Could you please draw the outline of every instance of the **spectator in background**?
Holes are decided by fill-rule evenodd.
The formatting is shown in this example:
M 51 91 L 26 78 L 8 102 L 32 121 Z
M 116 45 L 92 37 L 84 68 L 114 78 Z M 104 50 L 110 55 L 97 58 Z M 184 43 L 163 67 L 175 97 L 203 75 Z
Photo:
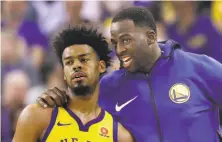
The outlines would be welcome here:
M 83 21 L 83 19 L 80 15 L 82 8 L 82 6 L 83 2 L 81 1 L 68 1 L 64 2 L 66 3 L 66 9 L 68 16 L 68 22 L 69 24 L 75 26 L 73 25 L 81 24 Z
M 23 38 L 28 48 L 26 57 L 27 55 L 38 69 L 42 63 L 44 55 L 44 53 L 47 49 L 48 45 L 47 37 L 41 33 L 41 32 L 36 22 L 32 20 L 27 19 L 26 16 L 28 14 L 29 6 L 27 1 L 4 1 L 3 3 L 2 1 L 3 7 L 2 14 L 4 15 L 2 20 L 2 29 L 8 29 L 16 31 L 18 36 Z
M 83 23 L 84 21 L 80 15 L 80 13 L 82 9 L 82 3 L 84 2 L 80 1 L 65 1 L 60 4 L 64 6 L 64 14 L 66 15 L 63 15 L 65 18 L 63 23 L 58 26 L 54 33 L 52 33 L 53 37 L 58 31 L 62 31 L 61 30 L 69 25 L 77 25 Z M 60 6 L 60 10 L 58 10 L 63 12 L 63 9 L 62 11 Z
M 81 17 L 80 16 L 80 12 L 82 8 L 82 1 L 71 1 L 55 2 L 49 1 L 51 2 L 45 2 L 35 1 L 37 2 L 32 2 L 33 7 L 36 9 L 37 13 L 36 12 L 38 18 L 39 24 L 43 23 L 42 28 L 44 32 L 48 34 L 48 39 L 51 41 L 54 36 L 64 28 L 70 25 L 74 25 L 83 23 L 83 21 Z M 50 47 L 46 57 L 44 58 L 43 65 L 41 69 L 42 74 L 44 79 L 46 75 L 47 76 L 44 72 L 50 68 L 58 63 L 58 60 L 54 53 L 54 51 L 51 44 L 50 43 Z M 43 9 L 46 13 L 42 13 L 43 11 L 41 11 L 41 6 L 43 6 Z M 44 20 L 44 18 L 46 18 L 46 19 L 44 23 L 39 21 Z M 53 27 L 48 27 L 51 23 Z M 61 21 L 62 19 L 61 15 L 62 16 L 64 17 L 63 21 Z M 57 17 L 57 12 L 60 12 Z M 50 19 L 48 19 L 46 17 L 50 17 Z M 60 19 L 60 22 L 57 20 Z
M 1 107 L 1 141 L 4 142 L 11 142 L 12 138 L 12 128 L 11 121 L 12 123 L 9 113 L 9 111 L 6 107 L 2 106 Z
M 175 40 L 179 42 L 183 46 L 185 51 L 191 52 L 199 54 L 205 54 L 214 58 L 220 62 L 222 63 L 222 41 L 222 37 L 213 25 L 209 17 L 207 16 L 202 15 L 198 15 L 197 10 L 197 2 L 192 1 L 186 2 L 188 1 L 182 1 L 178 2 L 172 2 L 177 16 L 176 22 L 174 24 L 168 25 L 167 30 L 168 37 Z
M 220 31 L 220 32 L 222 36 L 222 1 L 213 1 L 211 7 L 211 14 L 212 20 L 217 29 Z
M 1 32 L 1 53 L 2 51 L 1 58 L 1 77 L 2 75 L 1 83 L 5 76 L 6 76 L 7 72 L 9 72 L 16 69 L 20 69 L 24 71 L 29 77 L 30 78 L 32 78 L 30 85 L 33 86 L 38 84 L 41 83 L 40 76 L 38 71 L 30 61 L 26 57 L 26 45 L 22 39 L 16 36 L 16 35 L 17 34 L 12 31 L 5 30 Z
M 67 20 L 66 6 L 64 1 L 32 1 L 31 4 L 33 7 L 36 14 L 36 19 L 40 28 L 43 33 L 49 37 L 55 32 L 57 31 L 60 26 L 64 24 Z
M 35 103 L 36 102 L 36 98 L 42 94 L 38 92 L 42 92 L 48 88 L 56 87 L 61 88 L 63 88 L 65 91 L 67 87 L 65 87 L 64 77 L 62 68 L 60 64 L 56 64 L 58 65 L 51 65 L 51 67 L 49 66 L 50 67 L 46 70 L 45 71 L 45 78 L 44 80 L 45 84 L 43 84 L 30 88 L 27 94 L 28 94 L 26 98 L 25 99 L 25 103 L 26 105 Z M 52 67 L 53 66 L 55 67 Z
M 144 7 L 148 8 L 154 17 L 155 21 L 156 21 L 157 31 L 157 41 L 162 41 L 167 40 L 166 32 L 166 28 L 163 22 L 161 14 L 162 14 L 162 6 L 163 6 L 162 4 L 163 2 L 146 1 L 134 1 L 134 5 L 137 6 Z
M 14 133 L 15 128 L 17 120 L 18 117 L 21 111 L 24 107 L 24 100 L 27 94 L 30 84 L 29 85 L 30 80 L 26 73 L 21 70 L 13 70 L 15 71 L 8 72 L 5 76 L 3 83 L 3 89 L 2 100 L 3 110 L 2 119 L 4 119 L 4 125 L 2 125 L 2 130 L 6 129 L 12 130 L 12 132 L 8 131 L 6 132 L 8 136 L 9 137 Z M 10 139 L 10 138 L 4 138 L 6 139 Z
M 100 15 L 99 19 L 101 20 L 101 24 L 97 27 L 103 34 L 107 39 L 110 39 L 111 35 L 110 34 L 110 28 L 112 19 L 114 15 L 116 15 L 117 12 L 124 8 L 125 8 L 129 7 L 133 5 L 133 1 L 101 1 L 97 4 L 100 6 L 100 11 L 97 13 L 101 13 L 98 15 Z M 85 9 L 82 10 L 86 12 L 84 13 L 89 13 L 89 10 L 88 12 L 86 7 Z M 92 16 L 91 20 L 93 18 Z

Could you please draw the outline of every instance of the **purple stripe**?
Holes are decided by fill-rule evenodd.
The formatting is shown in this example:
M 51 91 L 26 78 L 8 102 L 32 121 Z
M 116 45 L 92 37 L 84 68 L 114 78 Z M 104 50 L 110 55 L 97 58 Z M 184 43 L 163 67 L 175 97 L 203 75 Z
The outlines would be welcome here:
M 57 115 L 58 115 L 58 107 L 56 107 L 55 109 L 54 107 L 52 114 L 51 113 L 51 118 L 50 123 L 41 141 L 41 142 L 45 142 L 49 135 L 52 129 L 55 124 Z
M 78 116 L 74 113 L 67 107 L 65 109 L 74 119 L 75 121 L 76 119 L 76 123 L 77 122 L 79 126 L 79 130 L 81 131 L 88 132 L 88 130 L 90 126 L 99 122 L 103 119 L 105 115 L 105 112 L 102 108 L 101 111 L 97 118 L 94 119 L 88 122 L 84 125 Z
M 116 119 L 113 118 L 113 142 L 118 142 L 118 138 L 117 140 L 118 136 L 118 121 L 117 123 Z

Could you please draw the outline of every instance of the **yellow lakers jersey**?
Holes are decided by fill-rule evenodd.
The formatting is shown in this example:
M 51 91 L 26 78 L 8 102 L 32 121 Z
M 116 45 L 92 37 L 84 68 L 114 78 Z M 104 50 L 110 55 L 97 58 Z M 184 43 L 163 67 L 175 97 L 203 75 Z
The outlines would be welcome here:
M 98 117 L 97 118 L 90 121 L 84 125 L 76 114 L 72 112 L 69 108 L 57 107 L 53 110 L 50 123 L 43 137 L 42 141 L 45 142 L 117 142 L 117 123 L 115 119 L 107 112 L 102 109 Z

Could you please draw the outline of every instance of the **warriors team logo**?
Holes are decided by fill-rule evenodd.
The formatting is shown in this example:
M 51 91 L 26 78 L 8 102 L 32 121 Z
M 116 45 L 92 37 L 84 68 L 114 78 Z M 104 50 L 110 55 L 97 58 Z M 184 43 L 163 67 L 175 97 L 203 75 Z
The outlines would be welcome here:
M 190 90 L 188 86 L 184 84 L 178 83 L 174 85 L 170 88 L 169 95 L 170 99 L 175 103 L 184 103 L 188 101 L 190 97 Z

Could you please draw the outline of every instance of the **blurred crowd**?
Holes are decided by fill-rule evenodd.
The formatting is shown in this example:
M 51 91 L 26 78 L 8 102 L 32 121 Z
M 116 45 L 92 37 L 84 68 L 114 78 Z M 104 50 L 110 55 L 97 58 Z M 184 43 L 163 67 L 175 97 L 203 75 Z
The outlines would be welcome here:
M 54 36 L 65 27 L 71 25 L 83 24 L 83 23 L 92 25 L 97 28 L 106 37 L 108 42 L 110 39 L 110 33 L 109 33 L 112 17 L 121 9 L 132 6 L 139 6 L 148 7 L 156 19 L 158 40 L 160 41 L 172 39 L 180 43 L 185 51 L 201 54 L 205 54 L 214 58 L 222 63 L 222 1 L 206 2 L 197 2 L 193 1 L 185 2 L 181 1 L 173 2 L 166 1 L 162 2 L 150 1 L 66 1 L 36 1 L 32 2 L 20 1 L 1 1 L 1 89 L 1 107 L 2 111 L 1 128 L 2 133 L 1 138 L 3 142 L 9 142 L 12 138 L 18 116 L 26 104 L 35 103 L 36 98 L 47 88 L 55 87 L 66 88 L 66 83 L 64 85 L 62 68 L 55 55 L 51 44 Z M 111 54 L 112 58 L 112 65 L 107 71 L 112 71 L 118 69 L 120 64 L 115 54 Z M 112 51 L 112 46 L 109 47 Z

